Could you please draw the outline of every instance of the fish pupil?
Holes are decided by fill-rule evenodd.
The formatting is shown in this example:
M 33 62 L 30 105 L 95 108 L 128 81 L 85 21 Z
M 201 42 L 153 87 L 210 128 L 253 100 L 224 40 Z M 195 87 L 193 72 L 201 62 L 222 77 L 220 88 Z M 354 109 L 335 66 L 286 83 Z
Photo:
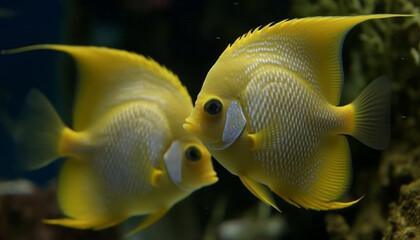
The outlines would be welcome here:
M 223 106 L 219 99 L 210 99 L 209 102 L 208 100 L 204 106 L 204 110 L 210 115 L 214 115 L 212 116 L 219 114 L 222 110 Z
M 201 154 L 199 150 L 196 147 L 192 146 L 188 148 L 187 149 L 185 153 L 186 158 L 191 161 L 197 161 L 201 158 Z

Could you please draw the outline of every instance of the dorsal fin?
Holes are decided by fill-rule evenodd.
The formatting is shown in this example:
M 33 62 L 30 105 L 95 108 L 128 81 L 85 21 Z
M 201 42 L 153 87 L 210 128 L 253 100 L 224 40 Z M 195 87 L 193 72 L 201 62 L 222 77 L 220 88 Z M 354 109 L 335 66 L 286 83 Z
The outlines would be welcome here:
M 137 54 L 121 50 L 111 49 L 103 47 L 72 46 L 62 45 L 44 44 L 3 51 L 3 53 L 14 53 L 42 49 L 48 49 L 66 52 L 75 58 L 79 68 L 79 78 L 78 94 L 76 97 L 74 117 L 74 128 L 77 130 L 82 130 L 92 124 L 101 116 L 112 108 L 122 103 L 139 99 L 148 99 L 159 100 L 159 94 L 156 94 L 156 89 L 163 93 L 166 89 L 170 95 L 174 95 L 179 101 L 191 103 L 191 99 L 186 89 L 181 83 L 177 76 L 170 71 L 153 60 Z
M 220 58 L 238 57 L 247 54 L 246 59 L 251 59 L 262 64 L 273 64 L 297 73 L 301 78 L 310 82 L 320 89 L 322 93 L 331 104 L 337 105 L 340 99 L 342 84 L 341 49 L 343 40 L 346 33 L 357 24 L 367 20 L 394 17 L 413 16 L 411 15 L 383 14 L 372 15 L 341 17 L 313 17 L 300 19 L 286 20 L 273 25 L 271 24 L 259 29 L 249 32 L 238 39 L 224 51 Z M 253 62 L 247 69 L 258 66 Z

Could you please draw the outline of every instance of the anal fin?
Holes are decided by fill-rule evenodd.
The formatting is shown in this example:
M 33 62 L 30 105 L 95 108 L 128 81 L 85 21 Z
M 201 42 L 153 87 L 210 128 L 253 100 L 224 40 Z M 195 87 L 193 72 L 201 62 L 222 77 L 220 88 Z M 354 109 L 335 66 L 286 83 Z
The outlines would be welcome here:
M 57 225 L 74 228 L 81 229 L 90 229 L 99 230 L 117 225 L 128 218 L 127 216 L 105 216 L 103 217 L 99 217 L 91 219 L 74 219 L 70 218 L 52 219 L 44 219 L 43 222 L 47 224 Z
M 307 181 L 297 185 L 277 186 L 272 189 L 275 193 L 291 204 L 299 206 L 306 209 L 321 210 L 328 210 L 346 208 L 360 201 L 362 197 L 349 202 L 341 202 L 337 201 L 347 191 L 351 178 L 351 172 L 350 153 L 346 137 L 339 135 L 333 136 L 326 136 L 321 143 L 316 155 L 311 159 L 319 164 L 309 165 L 301 169 L 300 174 L 304 174 L 309 171 L 312 175 L 306 175 L 306 178 L 313 179 L 313 181 Z M 311 172 L 307 168 L 312 168 Z
M 157 221 L 166 214 L 168 210 L 167 208 L 164 208 L 148 216 L 135 228 L 129 232 L 125 235 L 126 237 L 129 236 L 133 235 L 133 234 L 146 228 L 151 225 Z
M 348 202 L 330 201 L 326 201 L 318 199 L 314 197 L 295 195 L 286 197 L 282 197 L 284 200 L 293 205 L 299 208 L 302 207 L 306 209 L 318 210 L 330 210 L 346 208 L 351 206 L 355 204 L 360 201 L 363 197 L 363 196 L 355 200 Z M 277 195 L 282 196 L 281 192 L 275 189 L 272 190 L 277 194 Z
M 240 179 L 250 192 L 252 193 L 258 198 L 265 203 L 271 206 L 277 210 L 277 211 L 281 212 L 277 206 L 274 199 L 272 193 L 271 195 L 270 189 L 266 186 L 253 180 L 243 176 L 240 176 Z

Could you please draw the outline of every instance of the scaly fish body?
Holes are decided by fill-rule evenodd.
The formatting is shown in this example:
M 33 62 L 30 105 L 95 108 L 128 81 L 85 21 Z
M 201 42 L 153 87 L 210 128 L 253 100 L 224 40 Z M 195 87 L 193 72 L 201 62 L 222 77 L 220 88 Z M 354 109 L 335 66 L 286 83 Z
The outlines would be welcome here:
M 83 159 L 87 162 L 83 168 L 89 168 L 91 173 L 96 175 L 97 183 L 103 197 L 97 201 L 102 201 L 108 210 L 119 211 L 124 208 L 127 213 L 148 214 L 155 203 L 153 199 L 156 191 L 151 182 L 153 170 L 162 167 L 160 161 L 164 152 L 168 147 L 172 138 L 169 134 L 170 130 L 165 116 L 152 104 L 140 101 L 126 104 L 112 111 L 104 116 L 104 123 L 99 122 L 92 130 L 88 129 L 84 134 L 84 140 L 69 141 L 64 140 L 61 147 L 63 155 L 68 155 L 75 158 L 74 162 Z M 64 133 L 62 138 L 70 139 Z M 70 135 L 75 133 L 70 131 L 66 132 Z M 144 161 L 138 157 L 143 156 Z M 145 204 L 139 205 L 139 201 Z
M 188 93 L 175 75 L 155 62 L 142 56 L 122 51 L 104 48 L 57 45 L 37 45 L 5 52 L 10 53 L 40 49 L 51 49 L 66 52 L 75 57 L 79 67 L 81 77 L 75 104 L 73 129 L 65 126 L 52 106 L 40 92 L 34 90 L 29 93 L 15 138 L 20 148 L 21 161 L 26 168 L 35 169 L 46 165 L 60 157 L 68 157 L 60 173 L 57 193 L 59 206 L 69 218 L 44 220 L 48 223 L 77 228 L 103 229 L 117 224 L 134 215 L 150 214 L 132 233 L 145 228 L 159 219 L 176 203 L 197 189 L 218 181 L 213 169 L 209 152 L 197 138 L 183 129 L 181 125 L 192 109 L 192 103 Z
M 363 91 L 353 103 L 343 106 L 338 106 L 342 87 L 342 73 L 340 56 L 341 46 L 345 33 L 356 24 L 371 19 L 393 17 L 402 15 L 369 15 L 349 17 L 320 17 L 290 20 L 267 26 L 249 33 L 240 38 L 225 50 L 208 73 L 197 99 L 194 109 L 184 124 L 185 129 L 197 135 L 215 158 L 228 170 L 239 177 L 247 188 L 261 200 L 278 209 L 273 197 L 271 191 L 295 206 L 319 210 L 337 209 L 350 206 L 358 201 L 344 202 L 335 201 L 347 191 L 350 181 L 351 168 L 350 153 L 347 141 L 343 135 L 352 135 L 367 145 L 377 149 L 385 148 L 389 139 L 389 107 L 390 93 L 389 82 L 384 78 L 377 79 Z

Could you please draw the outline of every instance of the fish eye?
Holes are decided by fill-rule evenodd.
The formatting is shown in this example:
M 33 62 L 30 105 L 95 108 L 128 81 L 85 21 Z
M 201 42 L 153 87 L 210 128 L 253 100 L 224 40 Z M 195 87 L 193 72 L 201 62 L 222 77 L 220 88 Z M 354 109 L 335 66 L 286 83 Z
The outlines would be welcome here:
M 192 147 L 188 147 L 185 152 L 185 156 L 188 160 L 196 162 L 194 161 L 196 161 L 200 160 L 201 156 L 201 152 L 200 151 L 197 147 L 191 146 Z
M 223 107 L 223 105 L 220 100 L 216 99 L 213 98 L 206 102 L 204 106 L 204 111 L 208 114 L 212 116 L 214 116 L 218 114 L 222 111 Z

